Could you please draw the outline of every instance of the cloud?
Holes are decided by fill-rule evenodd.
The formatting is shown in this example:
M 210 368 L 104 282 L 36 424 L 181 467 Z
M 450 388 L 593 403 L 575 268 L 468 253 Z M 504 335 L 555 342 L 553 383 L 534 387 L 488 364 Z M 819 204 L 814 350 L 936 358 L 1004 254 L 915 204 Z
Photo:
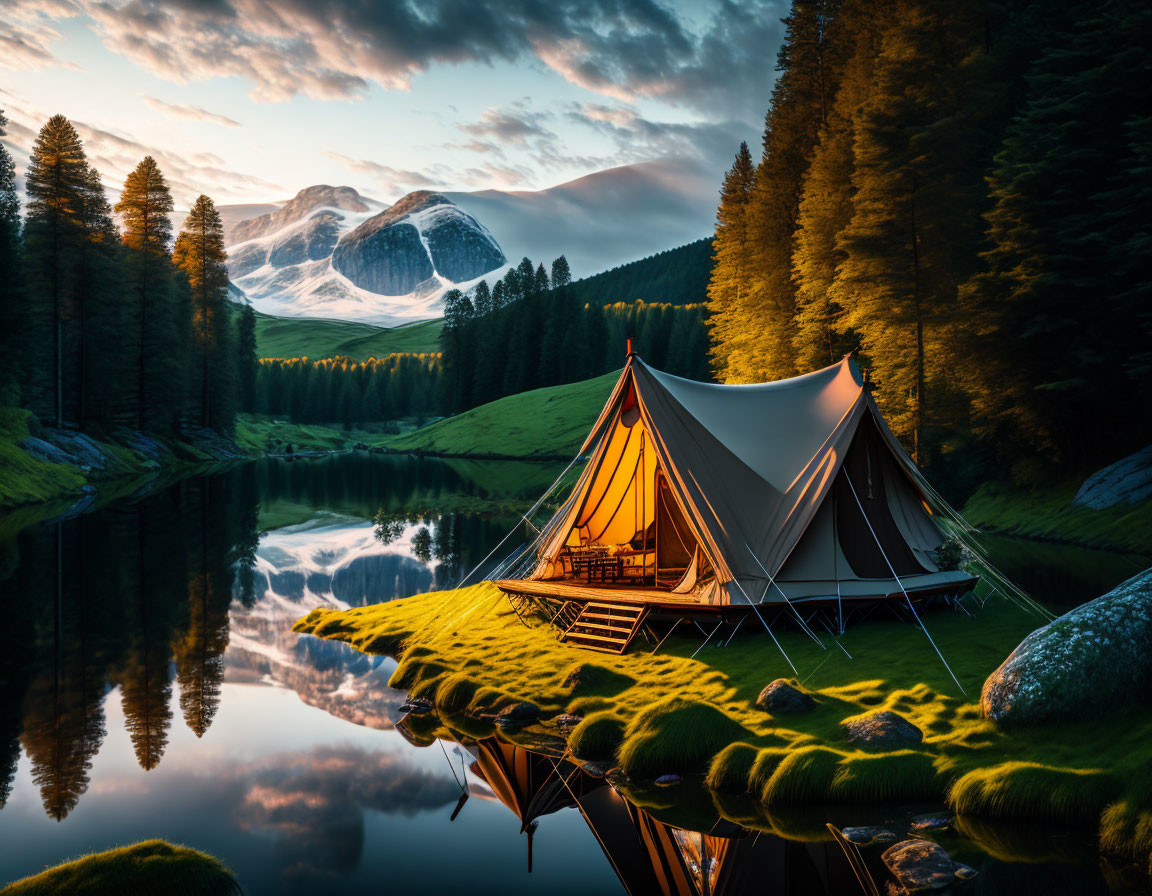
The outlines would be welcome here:
M 170 117 L 211 123 L 231 127 L 242 127 L 241 123 L 221 114 L 215 113 L 196 106 L 170 103 L 152 96 L 142 95 L 142 99 L 151 107 Z
M 609 105 L 594 103 L 572 104 L 567 114 L 570 121 L 589 128 L 612 141 L 617 148 L 619 161 L 627 163 L 655 158 L 678 157 L 696 158 L 708 162 L 727 159 L 741 139 L 746 139 L 747 124 L 737 121 L 662 122 L 645 118 L 633 107 L 626 105 Z
M 284 193 L 284 186 L 234 170 L 213 153 L 192 151 L 185 153 L 143 144 L 129 134 L 105 129 L 77 119 L 71 119 L 83 141 L 88 160 L 101 174 L 104 183 L 112 195 L 118 194 L 127 175 L 147 155 L 152 155 L 163 170 L 178 208 L 186 208 L 202 193 L 210 194 L 218 203 L 250 197 L 254 191 Z M 20 171 L 26 167 L 30 150 L 40 128 L 52 113 L 36 108 L 20 97 L 0 88 L 0 100 L 10 120 L 9 135 L 4 138 Z
M 374 83 L 386 89 L 409 89 L 414 76 L 442 64 L 513 62 L 533 57 L 573 84 L 621 101 L 655 98 L 710 114 L 760 116 L 772 79 L 786 0 L 715 0 L 704 23 L 698 27 L 656 0 L 378 0 L 214 0 L 200 3 L 151 0 L 76 0 L 76 5 L 91 18 L 106 47 L 165 79 L 181 84 L 220 76 L 247 79 L 254 99 L 276 102 L 301 94 L 320 99 L 354 99 L 364 96 Z M 13 0 L 22 9 L 34 8 L 30 0 Z
M 34 71 L 53 66 L 58 66 L 78 70 L 78 66 L 60 59 L 49 49 L 52 43 L 61 39 L 62 35 L 47 23 L 52 19 L 68 18 L 76 14 L 76 9 L 69 3 L 52 0 L 36 3 L 25 0 L 8 0 L 0 17 L 0 67 L 19 70 Z
M 498 143 L 523 145 L 531 140 L 542 139 L 550 140 L 555 139 L 556 134 L 542 124 L 550 117 L 548 113 L 530 111 L 523 102 L 504 109 L 492 108 L 487 109 L 478 121 L 462 124 L 460 130 L 481 140 L 494 141 Z M 489 142 L 484 145 L 493 145 Z
M 323 155 L 339 163 L 351 172 L 366 175 L 372 178 L 375 184 L 393 193 L 405 193 L 417 188 L 434 188 L 444 186 L 445 182 L 443 176 L 448 172 L 444 165 L 434 165 L 422 171 L 398 168 L 370 160 L 356 159 L 334 151 L 325 151 Z

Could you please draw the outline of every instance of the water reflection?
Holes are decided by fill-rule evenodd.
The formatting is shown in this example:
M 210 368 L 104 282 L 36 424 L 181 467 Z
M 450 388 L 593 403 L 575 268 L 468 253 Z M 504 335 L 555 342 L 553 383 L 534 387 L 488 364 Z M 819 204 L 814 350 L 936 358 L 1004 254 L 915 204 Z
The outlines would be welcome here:
M 512 507 L 542 490 L 557 471 L 546 466 L 417 460 L 351 455 L 313 462 L 258 462 L 219 475 L 189 480 L 0 538 L 0 865 L 0 883 L 86 851 L 160 835 L 219 855 L 236 871 L 248 894 L 353 892 L 381 888 L 451 892 L 644 893 L 855 893 L 849 867 L 822 831 L 827 817 L 767 818 L 755 807 L 715 806 L 707 793 L 683 788 L 663 793 L 662 802 L 615 788 L 554 756 L 488 738 L 451 746 L 447 762 L 434 736 L 438 721 L 399 725 L 404 695 L 387 687 L 395 662 L 290 632 L 292 621 L 317 606 L 360 606 L 451 585 L 503 536 L 516 513 L 476 515 L 480 507 Z M 984 892 L 1018 892 L 1022 880 L 1039 881 L 1052 892 L 1104 892 L 1091 843 L 972 822 L 948 846 L 957 858 L 981 868 Z M 1069 575 L 1029 543 L 1006 544 L 997 561 L 1021 578 L 1074 584 L 1074 600 L 1092 597 L 1126 577 L 1128 559 L 1089 552 Z M 374 537 L 379 513 L 388 543 Z
M 117 502 L 98 511 L 35 526 L 0 541 L 0 603 L 6 618 L 0 634 L 0 809 L 7 801 L 22 747 L 47 815 L 59 821 L 68 816 L 88 788 L 93 761 L 107 735 L 105 696 L 117 689 L 132 749 L 142 770 L 156 769 L 165 755 L 176 713 L 197 739 L 206 735 L 218 711 L 224 681 L 257 682 L 291 687 L 308 703 L 360 725 L 386 729 L 396 716 L 394 695 L 386 688 L 391 661 L 366 657 L 341 645 L 300 638 L 290 631 L 293 621 L 315 606 L 357 606 L 449 586 L 503 523 L 465 514 L 402 510 L 463 486 L 452 469 L 421 463 L 402 471 L 396 459 L 351 458 L 339 464 L 253 464 L 222 475 L 188 479 L 141 498 Z M 374 539 L 370 515 L 389 507 L 401 525 L 389 545 Z M 261 534 L 264 521 L 310 500 L 305 521 Z M 373 509 L 360 518 L 347 513 L 353 505 Z

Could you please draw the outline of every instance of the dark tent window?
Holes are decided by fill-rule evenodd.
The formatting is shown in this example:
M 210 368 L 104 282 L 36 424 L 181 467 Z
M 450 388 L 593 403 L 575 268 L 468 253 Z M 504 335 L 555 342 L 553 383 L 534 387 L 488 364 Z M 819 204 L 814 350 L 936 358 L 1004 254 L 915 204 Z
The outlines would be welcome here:
M 861 423 L 834 486 L 837 533 L 843 553 L 857 576 L 863 578 L 878 578 L 891 577 L 893 567 L 900 576 L 921 574 L 928 571 L 919 563 L 892 517 L 886 490 L 886 481 L 895 485 L 895 478 L 902 475 L 869 414 Z M 861 504 L 867 516 L 867 521 L 860 513 Z M 845 477 L 850 477 L 855 497 Z M 877 539 L 883 551 L 877 548 Z

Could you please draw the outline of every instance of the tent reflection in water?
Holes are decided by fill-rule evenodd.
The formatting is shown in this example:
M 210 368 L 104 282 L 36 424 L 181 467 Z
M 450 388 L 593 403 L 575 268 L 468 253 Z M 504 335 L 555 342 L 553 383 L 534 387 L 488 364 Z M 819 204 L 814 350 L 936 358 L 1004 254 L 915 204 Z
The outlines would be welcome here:
M 526 560 L 496 584 L 510 594 L 584 603 L 592 601 L 699 610 L 795 604 L 834 605 L 841 622 L 852 607 L 887 599 L 955 598 L 972 589 L 978 578 L 961 570 L 940 569 L 935 552 L 946 539 L 937 517 L 941 502 L 884 422 L 856 363 L 850 358 L 818 371 L 782 381 L 752 385 L 714 385 L 687 380 L 654 369 L 633 354 L 579 453 L 590 457 L 571 494 L 536 539 Z
M 705 833 L 669 825 L 624 799 L 602 778 L 595 778 L 569 762 L 488 737 L 470 748 L 476 758 L 470 769 L 487 783 L 496 797 L 516 815 L 528 840 L 528 871 L 532 869 L 532 835 L 540 818 L 567 808 L 578 808 L 629 896 L 711 896 L 777 892 L 788 894 L 853 893 L 855 879 L 839 848 L 831 841 L 799 842 L 750 831 L 720 819 Z

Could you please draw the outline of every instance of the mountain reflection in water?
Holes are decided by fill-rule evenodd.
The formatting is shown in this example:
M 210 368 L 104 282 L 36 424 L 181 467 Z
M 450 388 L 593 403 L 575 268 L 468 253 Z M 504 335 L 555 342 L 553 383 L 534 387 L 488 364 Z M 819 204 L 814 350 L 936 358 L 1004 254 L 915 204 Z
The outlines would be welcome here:
M 235 871 L 247 893 L 348 893 L 382 889 L 482 893 L 858 893 L 843 855 L 823 831 L 823 814 L 808 826 L 747 823 L 747 828 L 718 820 L 710 796 L 691 824 L 681 819 L 688 783 L 639 806 L 575 766 L 492 739 L 448 745 L 416 732 L 418 719 L 399 725 L 405 695 L 387 687 L 395 662 L 291 632 L 292 622 L 313 608 L 357 606 L 451 586 L 500 539 L 516 519 L 469 514 L 484 501 L 510 507 L 544 489 L 556 468 L 347 455 L 313 462 L 256 462 L 213 476 L 195 478 L 81 514 L 0 534 L 0 885 L 85 852 L 158 836 L 214 853 Z M 1106 893 L 1095 855 L 1051 836 L 970 823 L 956 857 L 980 868 L 982 892 Z M 371 518 L 384 511 L 390 540 L 377 540 Z M 1095 578 L 1076 587 L 1103 591 Z M 461 782 L 472 796 L 461 805 Z

